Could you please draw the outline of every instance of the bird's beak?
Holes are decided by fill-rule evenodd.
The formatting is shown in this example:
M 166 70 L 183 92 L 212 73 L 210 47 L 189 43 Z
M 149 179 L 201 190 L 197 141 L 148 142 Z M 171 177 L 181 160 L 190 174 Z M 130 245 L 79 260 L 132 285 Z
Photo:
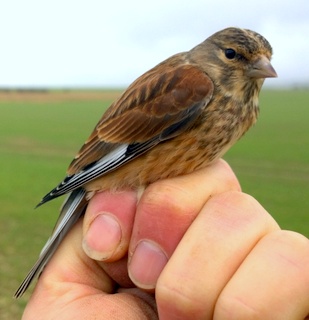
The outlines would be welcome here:
M 251 66 L 251 67 L 248 71 L 247 75 L 252 78 L 264 78 L 277 77 L 277 74 L 275 70 L 271 64 L 268 58 L 264 56 L 260 56 Z

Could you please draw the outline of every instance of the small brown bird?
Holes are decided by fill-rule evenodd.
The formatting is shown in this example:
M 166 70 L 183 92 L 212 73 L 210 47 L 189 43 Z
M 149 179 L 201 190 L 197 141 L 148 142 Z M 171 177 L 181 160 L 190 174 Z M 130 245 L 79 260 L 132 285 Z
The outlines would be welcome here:
M 236 28 L 228 28 L 216 33 L 189 51 L 174 55 L 147 72 L 133 82 L 117 101 L 113 103 L 100 120 L 92 133 L 70 165 L 64 180 L 41 200 L 38 206 L 63 194 L 71 192 L 62 208 L 55 228 L 41 253 L 39 258 L 15 293 L 15 297 L 21 297 L 35 276 L 39 274 L 47 263 L 68 231 L 84 213 L 89 198 L 96 192 L 104 190 L 117 190 L 127 188 L 137 189 L 160 179 L 186 174 L 208 165 L 223 155 L 256 121 L 259 112 L 258 95 L 265 78 L 277 76 L 271 64 L 272 48 L 266 39 L 254 31 Z

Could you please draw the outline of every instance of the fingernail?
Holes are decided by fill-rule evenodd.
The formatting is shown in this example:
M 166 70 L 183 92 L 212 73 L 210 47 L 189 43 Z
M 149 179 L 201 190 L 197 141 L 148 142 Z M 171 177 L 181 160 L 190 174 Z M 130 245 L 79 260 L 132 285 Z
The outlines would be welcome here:
M 154 289 L 158 278 L 162 271 L 168 260 L 166 255 L 158 245 L 152 242 L 146 240 L 142 240 L 137 246 L 130 260 L 129 265 L 129 275 L 131 279 L 139 288 L 146 289 Z
M 87 255 L 92 259 L 101 261 L 110 258 L 114 252 L 117 248 L 121 240 L 122 234 L 120 226 L 118 222 L 115 218 L 108 214 L 99 214 L 91 224 L 83 240 L 83 248 Z

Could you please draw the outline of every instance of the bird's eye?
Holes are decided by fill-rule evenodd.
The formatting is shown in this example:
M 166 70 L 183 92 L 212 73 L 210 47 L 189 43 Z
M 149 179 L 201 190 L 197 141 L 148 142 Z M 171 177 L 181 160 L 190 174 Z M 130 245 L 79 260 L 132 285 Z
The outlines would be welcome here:
M 229 49 L 225 49 L 225 55 L 227 59 L 234 59 L 236 56 L 236 51 L 234 49 L 228 48 Z

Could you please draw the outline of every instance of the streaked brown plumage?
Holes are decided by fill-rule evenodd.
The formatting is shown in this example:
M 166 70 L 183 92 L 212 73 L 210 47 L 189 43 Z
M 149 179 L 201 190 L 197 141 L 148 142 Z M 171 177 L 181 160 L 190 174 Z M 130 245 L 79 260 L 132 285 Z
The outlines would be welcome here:
M 48 241 L 38 260 L 16 292 L 15 297 L 21 296 L 34 278 L 44 267 L 67 232 L 84 212 L 87 205 L 87 198 L 96 191 L 129 188 L 139 188 L 157 180 L 189 173 L 197 169 L 208 165 L 217 159 L 255 123 L 258 115 L 258 96 L 265 77 L 275 77 L 276 73 L 270 63 L 272 49 L 266 39 L 253 31 L 235 28 L 228 28 L 216 33 L 188 52 L 179 53 L 164 61 L 138 78 L 105 113 L 69 167 L 67 178 L 43 198 L 39 205 L 68 192 L 71 192 L 62 209 L 56 226 L 52 236 Z

